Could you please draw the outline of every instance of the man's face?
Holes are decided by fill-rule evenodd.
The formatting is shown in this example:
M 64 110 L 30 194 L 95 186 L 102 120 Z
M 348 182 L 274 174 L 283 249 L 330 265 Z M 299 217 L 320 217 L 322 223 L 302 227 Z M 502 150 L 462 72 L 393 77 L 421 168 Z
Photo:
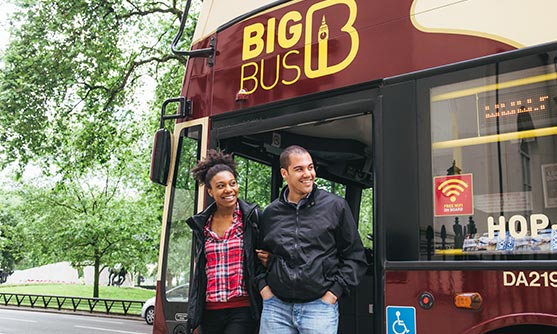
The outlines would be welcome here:
M 286 181 L 289 188 L 289 200 L 297 203 L 302 198 L 312 191 L 315 178 L 316 175 L 313 162 L 311 156 L 307 153 L 302 154 L 293 154 L 289 156 L 290 163 L 287 169 L 281 168 L 281 174 L 284 180 Z

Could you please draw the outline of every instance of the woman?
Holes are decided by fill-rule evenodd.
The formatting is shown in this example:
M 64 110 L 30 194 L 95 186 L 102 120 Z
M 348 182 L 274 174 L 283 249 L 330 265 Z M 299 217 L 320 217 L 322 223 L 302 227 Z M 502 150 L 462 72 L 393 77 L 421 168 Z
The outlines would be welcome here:
M 261 306 L 260 295 L 255 286 L 254 279 L 257 270 L 262 270 L 255 254 L 259 210 L 257 206 L 238 199 L 238 188 L 236 166 L 231 155 L 215 150 L 209 150 L 206 159 L 199 162 L 191 171 L 197 181 L 205 185 L 209 196 L 215 200 L 204 211 L 191 217 L 187 221 L 195 236 L 195 266 L 190 293 L 188 310 L 191 328 L 194 329 L 201 325 L 202 334 L 243 334 L 256 332 Z

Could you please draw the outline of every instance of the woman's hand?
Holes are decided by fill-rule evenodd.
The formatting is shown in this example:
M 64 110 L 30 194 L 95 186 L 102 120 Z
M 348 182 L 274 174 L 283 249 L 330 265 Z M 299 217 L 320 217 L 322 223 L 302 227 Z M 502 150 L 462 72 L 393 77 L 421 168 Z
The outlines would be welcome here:
M 268 251 L 260 250 L 256 250 L 256 252 L 257 256 L 265 268 L 267 268 L 268 261 L 270 256 L 270 254 Z

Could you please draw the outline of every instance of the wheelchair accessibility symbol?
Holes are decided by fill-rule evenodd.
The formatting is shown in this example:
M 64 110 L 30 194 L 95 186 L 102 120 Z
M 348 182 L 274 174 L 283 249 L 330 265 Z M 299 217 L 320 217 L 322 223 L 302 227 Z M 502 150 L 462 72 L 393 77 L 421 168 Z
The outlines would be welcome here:
M 414 307 L 394 306 L 388 306 L 386 310 L 387 322 L 387 334 L 416 334 L 416 311 Z

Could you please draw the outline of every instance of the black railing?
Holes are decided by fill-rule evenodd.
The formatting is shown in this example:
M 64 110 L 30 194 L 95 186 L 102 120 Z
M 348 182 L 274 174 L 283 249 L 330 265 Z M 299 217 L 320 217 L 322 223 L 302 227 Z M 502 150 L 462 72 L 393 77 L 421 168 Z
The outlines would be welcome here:
M 144 301 L 97 298 L 67 296 L 45 295 L 30 294 L 10 293 L 0 292 L 0 300 L 4 306 L 12 306 L 51 309 L 81 311 L 83 312 L 133 316 L 140 316 Z

